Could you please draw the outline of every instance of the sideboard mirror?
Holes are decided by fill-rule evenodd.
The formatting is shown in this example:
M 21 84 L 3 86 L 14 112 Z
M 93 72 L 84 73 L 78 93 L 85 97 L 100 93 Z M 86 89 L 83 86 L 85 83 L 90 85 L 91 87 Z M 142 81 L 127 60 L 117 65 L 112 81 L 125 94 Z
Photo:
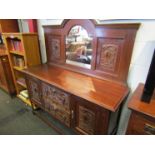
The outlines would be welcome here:
M 89 36 L 89 35 L 86 29 L 79 25 L 74 25 L 76 26 L 73 26 L 66 37 L 66 63 L 69 64 L 78 66 L 90 69 L 91 68 L 92 52 L 93 52 L 92 43 L 93 38 Z

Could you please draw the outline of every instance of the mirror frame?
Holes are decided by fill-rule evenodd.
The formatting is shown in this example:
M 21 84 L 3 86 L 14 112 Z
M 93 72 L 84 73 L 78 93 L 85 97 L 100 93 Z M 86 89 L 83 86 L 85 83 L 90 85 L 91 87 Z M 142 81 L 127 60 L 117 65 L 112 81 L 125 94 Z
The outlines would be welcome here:
M 66 58 L 65 63 L 68 64 L 75 66 L 77 66 L 88 69 L 91 69 L 91 65 L 92 59 L 91 57 L 90 64 L 85 63 L 72 60 L 67 59 L 67 52 L 66 54 L 67 50 L 67 49 L 66 45 L 67 47 L 66 40 L 68 37 L 69 39 L 69 35 L 74 27 L 79 26 L 81 28 L 83 28 L 87 35 L 88 38 L 89 36 L 90 36 L 88 32 L 85 28 L 78 24 L 79 25 L 75 25 L 72 27 L 71 28 L 67 36 L 65 36 L 65 56 Z M 88 42 L 91 44 L 91 49 L 92 51 L 91 56 L 92 58 L 93 52 L 93 37 L 90 37 L 92 39 Z M 67 60 L 71 61 L 71 63 L 67 63 Z M 77 49 L 76 47 L 75 51 Z M 75 65 L 74 63 L 75 61 Z

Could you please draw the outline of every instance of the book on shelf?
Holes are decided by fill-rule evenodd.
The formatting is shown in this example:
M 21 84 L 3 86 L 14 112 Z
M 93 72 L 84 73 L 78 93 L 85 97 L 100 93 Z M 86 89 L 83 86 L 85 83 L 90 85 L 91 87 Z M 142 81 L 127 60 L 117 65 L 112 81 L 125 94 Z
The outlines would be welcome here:
M 15 56 L 13 56 L 13 61 L 15 66 L 22 68 L 24 68 L 25 65 L 24 60 L 23 58 Z
M 14 51 L 15 51 L 14 45 L 14 41 L 12 40 L 10 40 L 11 50 Z
M 28 91 L 29 90 L 22 90 L 20 93 L 20 95 L 27 99 L 29 98 Z
M 23 51 L 23 49 L 22 42 L 19 40 L 11 40 L 10 42 L 11 46 L 11 50 L 14 51 Z

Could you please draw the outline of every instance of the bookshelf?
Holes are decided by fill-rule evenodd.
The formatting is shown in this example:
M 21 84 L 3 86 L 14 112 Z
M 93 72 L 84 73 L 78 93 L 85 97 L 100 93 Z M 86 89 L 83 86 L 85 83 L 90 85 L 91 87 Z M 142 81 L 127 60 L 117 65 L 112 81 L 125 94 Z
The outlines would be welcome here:
M 16 89 L 15 88 L 12 74 L 10 64 L 10 62 L 8 58 L 8 54 L 7 54 L 5 45 L 3 41 L 2 33 L 7 32 L 19 32 L 18 23 L 19 22 L 15 19 L 0 19 L 0 90 L 1 88 L 12 96 L 13 95 L 16 93 Z
M 38 37 L 37 33 L 2 33 L 3 39 L 6 46 L 8 56 L 10 61 L 12 73 L 13 73 L 13 78 L 17 94 L 17 97 L 21 99 L 23 101 L 28 105 L 31 105 L 31 103 L 28 97 L 27 88 L 24 75 L 23 74 L 21 71 L 24 69 L 28 68 L 30 66 L 37 65 L 41 63 L 40 57 L 39 46 Z

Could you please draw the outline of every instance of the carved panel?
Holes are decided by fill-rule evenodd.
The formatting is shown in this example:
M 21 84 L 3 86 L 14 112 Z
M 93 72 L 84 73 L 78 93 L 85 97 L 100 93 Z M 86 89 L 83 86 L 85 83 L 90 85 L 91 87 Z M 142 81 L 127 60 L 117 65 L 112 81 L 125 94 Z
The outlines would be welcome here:
M 60 51 L 61 45 L 61 40 L 60 36 L 56 36 L 52 35 L 53 36 L 49 36 L 48 38 L 47 51 L 48 49 L 50 53 L 48 53 L 49 55 L 48 54 L 48 59 L 52 60 L 59 59 L 60 59 L 61 53 L 61 49 Z
M 58 104 L 61 106 L 66 109 L 69 109 L 70 103 L 70 95 L 64 92 L 63 91 L 56 88 L 45 83 L 42 83 L 42 89 L 44 102 L 48 104 L 55 104 L 53 103 Z
M 70 95 L 52 86 L 45 83 L 42 83 L 42 87 L 43 99 L 45 106 L 46 111 L 48 111 L 50 113 L 59 120 L 68 126 L 70 126 Z
M 41 104 L 40 95 L 39 89 L 40 91 L 39 86 L 38 82 L 37 82 L 34 80 L 30 80 L 32 79 L 28 80 L 31 94 L 31 98 Z
M 70 126 L 70 113 L 66 111 L 65 111 L 62 109 L 58 107 L 56 110 L 55 115 L 56 118 L 65 124 L 65 125 Z
M 117 54 L 118 50 L 118 46 L 113 44 L 104 44 L 106 45 L 102 45 L 101 54 L 100 52 L 101 57 L 100 55 L 100 60 L 99 65 L 102 67 L 104 67 L 108 69 L 114 70 L 116 62 Z
M 79 123 L 78 127 L 86 132 L 90 134 L 93 134 L 94 133 L 95 125 L 95 113 L 93 111 L 82 106 L 79 106 Z
M 59 58 L 60 56 L 60 40 L 58 39 L 52 39 L 52 56 L 55 58 Z
M 102 71 L 109 73 L 112 73 L 117 74 L 117 73 L 119 69 L 119 65 L 120 57 L 122 50 L 122 44 L 123 40 L 121 39 L 116 39 L 118 38 L 114 39 L 115 38 L 109 39 L 103 38 L 99 38 L 98 41 L 98 47 L 97 52 L 98 52 L 97 56 L 97 60 L 96 69 Z

